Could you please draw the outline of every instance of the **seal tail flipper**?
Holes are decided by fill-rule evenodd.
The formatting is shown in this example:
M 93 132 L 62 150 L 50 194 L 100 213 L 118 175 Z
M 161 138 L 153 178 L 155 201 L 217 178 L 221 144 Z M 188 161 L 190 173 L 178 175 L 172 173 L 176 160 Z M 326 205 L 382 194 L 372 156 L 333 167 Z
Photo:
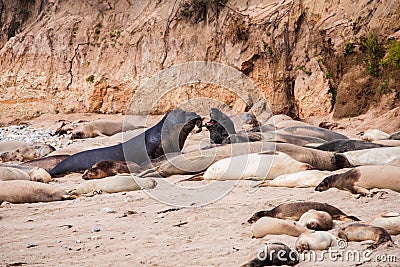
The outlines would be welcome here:
M 205 172 L 201 172 L 201 173 L 196 174 L 186 179 L 180 180 L 178 183 L 186 181 L 203 181 L 204 179 L 204 177 L 203 176 Z
M 270 186 L 270 181 L 268 180 L 266 180 L 262 182 L 252 186 L 252 188 L 261 187 L 266 187 Z
M 66 194 L 66 195 L 61 196 L 61 200 L 72 200 L 77 198 L 77 196 L 75 195 Z

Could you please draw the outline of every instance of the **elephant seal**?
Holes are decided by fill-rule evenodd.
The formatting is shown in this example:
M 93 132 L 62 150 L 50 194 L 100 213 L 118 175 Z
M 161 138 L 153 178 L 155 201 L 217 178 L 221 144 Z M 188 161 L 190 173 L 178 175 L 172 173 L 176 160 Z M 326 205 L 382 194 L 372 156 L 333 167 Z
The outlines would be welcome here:
M 19 161 L 21 162 L 43 157 L 56 150 L 55 149 L 55 148 L 50 145 L 46 144 L 33 144 L 33 145 L 21 147 L 9 152 L 5 152 L 0 155 L 0 159 L 4 162 L 13 161 Z
M 302 215 L 306 212 L 312 209 L 319 211 L 324 211 L 330 214 L 334 220 L 349 221 L 361 221 L 356 217 L 347 215 L 340 210 L 333 206 L 326 203 L 312 202 L 292 202 L 288 203 L 281 204 L 270 210 L 265 210 L 257 212 L 246 222 L 253 223 L 265 216 L 278 218 L 285 219 L 299 220 Z
M 252 154 L 237 156 L 220 160 L 220 161 L 213 163 L 207 170 L 203 176 L 205 180 L 235 180 L 248 179 L 257 180 L 272 179 L 280 175 L 299 171 L 312 169 L 311 165 L 297 161 L 289 156 L 281 152 L 270 151 L 257 154 Z
M 0 203 L 5 201 L 16 204 L 23 203 L 28 203 L 45 202 L 65 200 L 74 198 L 69 195 L 63 190 L 59 189 L 52 185 L 30 181 L 17 180 L 13 181 L 4 181 L 0 182 Z
M 113 161 L 107 160 L 109 161 L 102 161 L 95 164 L 90 168 L 86 170 L 85 171 L 82 176 L 82 178 L 86 180 L 93 179 L 100 179 L 106 177 L 113 176 L 117 174 L 126 173 L 131 173 L 131 172 L 135 173 L 139 171 L 140 170 L 140 166 L 136 163 L 132 162 L 118 161 Z
M 391 135 L 390 135 L 388 139 L 393 140 L 400 140 L 400 132 L 396 132 L 394 133 Z
M 0 154 L 1 154 L 5 152 L 10 152 L 15 150 L 19 148 L 26 147 L 24 146 L 29 146 L 32 144 L 28 143 L 19 141 L 4 141 L 0 142 Z
M 338 231 L 338 237 L 347 241 L 353 241 L 358 242 L 368 240 L 375 241 L 372 245 L 368 247 L 373 249 L 377 248 L 381 244 L 387 242 L 392 242 L 391 236 L 389 234 L 384 228 L 359 223 L 355 223 L 347 226 L 343 228 Z
M 305 233 L 301 234 L 296 241 L 295 246 L 297 251 L 300 253 L 304 251 L 313 250 L 325 250 L 336 245 L 336 238 L 335 236 L 328 232 L 320 231 L 315 231 L 317 232 Z
M 331 175 L 339 173 L 342 173 L 350 169 L 344 168 L 346 169 L 341 169 L 333 172 L 329 171 L 310 170 L 302 171 L 294 173 L 280 175 L 272 180 L 267 180 L 257 186 L 264 187 L 268 186 L 279 187 L 283 187 L 296 188 L 315 187 L 325 178 Z
M 119 175 L 108 177 L 101 179 L 87 181 L 79 185 L 67 193 L 74 195 L 78 195 L 96 193 L 115 193 L 122 192 L 139 190 L 144 189 L 151 189 L 155 187 L 157 183 L 154 179 L 148 178 L 134 178 L 131 174 Z
M 322 139 L 314 137 L 295 135 L 279 133 L 274 131 L 269 131 L 271 132 L 262 132 L 262 136 L 264 141 L 279 142 L 289 143 L 295 145 L 299 146 L 303 146 L 314 143 L 318 144 L 322 144 L 326 143 L 326 141 Z
M 22 166 L 37 167 L 45 169 L 47 171 L 51 170 L 53 168 L 59 163 L 71 155 L 55 155 L 53 156 L 48 156 L 41 158 L 28 161 L 24 162 L 21 164 Z
M 361 134 L 361 140 L 369 141 L 370 142 L 378 140 L 382 140 L 387 139 L 391 136 L 390 135 L 384 132 L 377 129 L 371 129 Z
M 367 222 L 368 225 L 370 225 L 384 228 L 390 235 L 396 235 L 400 234 L 400 213 L 396 212 L 392 212 L 394 213 L 383 214 L 378 216 Z
M 276 114 L 278 115 L 274 115 L 266 121 L 266 124 L 274 125 L 280 122 L 285 121 L 292 121 L 294 120 L 290 117 L 286 115 L 282 114 Z
M 344 139 L 338 139 L 321 145 L 315 148 L 317 149 L 325 151 L 329 151 L 341 153 L 349 151 L 368 149 L 374 148 L 385 147 L 387 147 L 385 145 L 377 144 L 365 141 L 360 140 Z
M 254 238 L 261 238 L 267 235 L 286 235 L 298 237 L 303 233 L 312 231 L 294 221 L 276 218 L 268 217 L 261 218 L 254 224 L 252 232 Z
M 129 120 L 121 121 L 123 120 L 119 120 L 99 119 L 101 120 L 92 121 L 80 128 L 72 131 L 71 139 L 78 139 L 91 138 L 99 136 L 111 136 L 120 132 L 125 131 L 134 130 L 145 127 L 144 122 L 138 123 L 136 119 L 134 124 Z
M 299 224 L 309 229 L 315 230 L 326 231 L 331 230 L 333 226 L 333 222 L 332 218 L 330 214 L 324 211 L 319 211 L 312 209 L 303 214 L 300 218 L 299 220 Z
M 186 123 L 195 120 L 201 120 L 200 116 L 193 112 L 188 112 L 181 110 L 172 110 L 165 115 L 159 123 L 142 133 L 120 144 L 86 151 L 75 154 L 67 158 L 54 167 L 50 172 L 51 176 L 72 172 L 82 171 L 88 169 L 96 163 L 105 160 L 130 161 L 140 164 L 151 159 L 155 158 L 155 152 L 160 146 L 163 140 L 168 137 L 170 129 L 177 124 Z M 174 147 L 178 153 L 179 151 L 179 145 L 177 139 L 172 147 Z
M 279 129 L 291 127 L 304 126 L 311 126 L 311 125 L 304 122 L 293 120 L 286 120 L 282 121 L 275 123 L 275 127 L 277 127 Z
M 396 159 L 392 161 L 391 161 L 384 165 L 395 166 L 400 167 L 400 158 L 399 158 L 397 159 Z
M 194 151 L 172 157 L 167 161 L 163 161 L 153 168 L 138 175 L 140 177 L 155 176 L 161 175 L 163 177 L 167 177 L 172 175 L 195 174 L 206 170 L 212 164 L 222 159 L 235 156 L 254 153 L 258 153 L 268 151 L 275 150 L 286 154 L 298 161 L 309 164 L 319 170 L 336 170 L 352 166 L 343 155 L 336 153 L 317 150 L 284 143 L 264 142 L 251 142 L 249 143 L 243 143 L 229 144 L 222 146 L 216 146 L 206 149 L 198 151 Z
M 299 263 L 299 255 L 297 251 L 293 250 L 283 243 L 277 242 L 269 242 L 271 243 L 266 243 L 263 249 L 258 251 L 256 256 L 252 256 L 252 259 L 247 263 L 240 267 L 256 267 L 271 266 L 275 266 L 286 265 L 293 266 Z
M 212 144 L 222 144 L 222 143 L 228 136 L 232 134 L 236 134 L 234 124 L 230 118 L 219 110 L 220 109 L 215 108 L 211 108 L 210 118 L 212 118 L 205 125 L 205 126 L 208 130 L 210 133 L 210 140 Z
M 372 143 L 376 144 L 380 144 L 387 147 L 399 147 L 400 145 L 400 140 L 384 139 L 386 140 L 381 140 L 373 141 Z
M 351 151 L 342 153 L 353 167 L 359 166 L 370 165 L 384 165 L 396 159 L 400 158 L 400 147 L 384 147 L 380 148 L 375 148 L 355 151 Z
M 314 137 L 322 139 L 327 141 L 331 141 L 339 139 L 348 139 L 347 137 L 343 135 L 333 131 L 318 127 L 310 126 L 292 126 L 294 127 L 289 127 L 277 130 L 278 133 L 289 134 Z
M 390 189 L 394 191 L 400 192 L 400 167 L 379 165 L 373 165 L 369 166 L 361 166 L 350 170 L 344 173 L 332 175 L 325 178 L 314 190 L 322 192 L 334 187 L 342 190 L 346 190 L 354 194 L 369 195 L 369 189 L 375 188 L 382 189 Z
M 35 167 L 29 170 L 28 169 L 24 170 L 19 169 L 12 167 L 0 167 L 0 181 L 21 180 L 27 180 L 46 183 L 50 182 L 52 179 L 50 175 L 43 169 L 41 168 Z

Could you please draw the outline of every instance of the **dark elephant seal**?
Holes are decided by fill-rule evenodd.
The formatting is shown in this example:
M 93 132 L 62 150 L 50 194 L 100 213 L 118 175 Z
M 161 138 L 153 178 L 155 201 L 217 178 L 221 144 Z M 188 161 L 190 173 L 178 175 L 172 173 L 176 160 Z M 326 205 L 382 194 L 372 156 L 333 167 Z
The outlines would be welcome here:
M 45 202 L 65 200 L 74 198 L 69 195 L 63 190 L 59 189 L 52 185 L 30 181 L 18 180 L 12 181 L 4 181 L 0 182 L 0 203 L 5 201 L 16 204 L 23 203 L 28 203 Z
M 219 110 L 220 109 L 215 108 L 211 108 L 210 118 L 212 118 L 205 125 L 205 126 L 208 130 L 210 133 L 210 140 L 212 144 L 222 144 L 223 142 L 229 135 L 236 134 L 234 124 L 230 118 Z
M 347 241 L 353 241 L 358 242 L 368 240 L 375 241 L 372 245 L 368 247 L 373 249 L 377 248 L 381 244 L 387 242 L 392 242 L 391 236 L 389 234 L 384 228 L 359 223 L 355 223 L 347 226 L 343 228 L 338 231 L 338 237 Z
M 252 259 L 247 263 L 240 267 L 256 267 L 271 266 L 275 266 L 286 265 L 293 266 L 299 263 L 299 255 L 297 251 L 293 250 L 283 243 L 277 242 L 272 242 L 270 243 L 266 243 L 263 249 L 258 251 L 256 256 L 252 256 Z
M 331 188 L 337 188 L 341 190 L 346 190 L 354 194 L 368 195 L 370 193 L 368 189 L 376 188 L 381 189 L 390 189 L 394 191 L 400 192 L 400 167 L 380 165 L 372 165 L 368 166 L 361 166 L 350 170 L 344 173 L 336 174 L 326 177 L 315 189 L 315 191 L 325 191 Z
M 107 160 L 109 161 L 102 161 L 95 164 L 90 168 L 86 170 L 82 176 L 82 178 L 86 180 L 93 179 L 100 179 L 106 177 L 113 176 L 117 174 L 126 173 L 131 173 L 131 172 L 135 173 L 139 171 L 140 170 L 140 166 L 136 163 L 132 162 L 118 161 L 113 161 Z
M 46 144 L 32 144 L 34 145 L 25 146 L 18 148 L 13 151 L 7 152 L 5 152 L 0 155 L 0 159 L 4 162 L 13 161 L 20 161 L 20 162 L 32 160 L 34 159 L 43 157 L 56 150 L 53 146 Z
M 340 139 L 332 141 L 329 142 L 316 147 L 315 149 L 326 151 L 329 151 L 341 153 L 349 151 L 350 151 L 375 148 L 382 147 L 386 147 L 385 145 L 377 144 L 365 141 L 359 140 L 343 139 Z
M 53 168 L 58 164 L 65 159 L 71 155 L 55 155 L 53 156 L 49 156 L 37 159 L 32 160 L 30 161 L 24 162 L 21 164 L 22 166 L 33 167 L 37 167 L 45 169 L 47 171 L 51 170 Z
M 289 127 L 278 130 L 277 131 L 278 133 L 291 134 L 297 135 L 314 137 L 322 139 L 327 141 L 331 141 L 339 139 L 348 139 L 347 137 L 343 135 L 333 131 L 318 127 L 310 126 L 292 126 L 294 127 Z
M 201 120 L 201 117 L 195 113 L 181 110 L 172 110 L 165 115 L 160 122 L 143 133 L 136 136 L 123 143 L 112 146 L 85 151 L 72 155 L 61 162 L 50 171 L 51 176 L 71 172 L 76 172 L 86 170 L 98 162 L 105 160 L 130 161 L 140 164 L 150 159 L 154 159 L 156 150 L 159 148 L 165 138 L 168 138 L 168 134 L 170 130 L 174 125 L 187 122 Z M 176 141 L 173 146 L 177 152 L 180 151 L 178 141 L 180 140 L 174 140 Z
M 266 210 L 257 212 L 248 220 L 248 223 L 254 223 L 259 219 L 266 216 L 271 217 L 286 219 L 299 220 L 302 215 L 306 212 L 312 209 L 319 211 L 324 211 L 330 214 L 334 220 L 351 221 L 360 221 L 359 219 L 353 216 L 349 216 L 344 213 L 340 210 L 333 206 L 326 203 L 312 202 L 293 202 L 281 204 L 270 210 Z

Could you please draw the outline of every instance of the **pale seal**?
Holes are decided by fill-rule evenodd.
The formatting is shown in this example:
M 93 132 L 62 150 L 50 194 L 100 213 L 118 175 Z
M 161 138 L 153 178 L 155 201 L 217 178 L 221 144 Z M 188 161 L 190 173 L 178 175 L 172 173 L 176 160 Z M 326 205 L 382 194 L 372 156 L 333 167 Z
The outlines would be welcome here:
M 310 229 L 315 230 L 319 230 L 324 231 L 331 230 L 333 226 L 333 222 L 332 218 L 330 214 L 324 211 L 319 211 L 312 209 L 302 215 L 299 220 L 299 224 Z
M 261 238 L 267 235 L 286 235 L 298 237 L 303 233 L 310 232 L 312 231 L 294 221 L 269 217 L 263 217 L 256 222 L 253 227 L 252 234 L 253 232 L 253 237 L 257 238 Z

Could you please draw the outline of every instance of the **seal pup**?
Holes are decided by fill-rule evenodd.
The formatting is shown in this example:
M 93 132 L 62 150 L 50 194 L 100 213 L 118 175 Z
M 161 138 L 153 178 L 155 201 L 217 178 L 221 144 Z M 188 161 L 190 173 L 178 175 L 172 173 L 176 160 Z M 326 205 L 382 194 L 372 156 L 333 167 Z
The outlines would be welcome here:
M 318 127 L 310 126 L 292 126 L 294 127 L 289 127 L 277 130 L 278 133 L 289 134 L 290 134 L 313 137 L 319 138 L 327 141 L 331 141 L 339 139 L 348 139 L 346 136 L 333 131 Z
M 252 232 L 254 238 L 261 238 L 267 235 L 286 235 L 298 237 L 303 233 L 312 231 L 294 221 L 269 217 L 260 218 L 254 225 Z
M 5 152 L 0 155 L 0 159 L 4 162 L 13 161 L 20 161 L 20 162 L 32 160 L 34 159 L 43 157 L 56 150 L 53 146 L 46 144 L 33 144 L 33 145 L 21 147 L 9 152 Z
M 350 169 L 346 168 L 345 169 L 341 169 L 333 172 L 329 171 L 309 170 L 292 173 L 288 174 L 284 174 L 277 177 L 272 180 L 267 180 L 257 186 L 261 187 L 271 186 L 276 187 L 302 188 L 311 187 L 315 187 L 325 178 L 331 175 L 345 172 Z
M 312 202 L 292 202 L 288 203 L 284 203 L 277 206 L 270 210 L 265 210 L 257 212 L 246 222 L 253 223 L 263 217 L 273 217 L 277 218 L 286 219 L 299 220 L 303 214 L 311 209 L 328 212 L 334 220 L 349 221 L 360 221 L 357 217 L 353 216 L 349 216 L 337 208 L 331 205 L 326 203 Z
M 368 240 L 375 241 L 372 245 L 368 247 L 373 249 L 377 248 L 381 244 L 387 242 L 392 242 L 391 236 L 389 234 L 384 228 L 358 223 L 354 223 L 342 228 L 338 232 L 338 237 L 347 241 L 353 241 L 358 242 Z
M 145 127 L 144 122 L 138 124 L 137 122 L 133 123 L 129 120 L 124 120 L 126 121 L 118 120 L 101 119 L 90 122 L 78 129 L 72 131 L 71 139 L 80 139 L 91 138 L 99 136 L 111 136 L 120 132 L 125 131 L 134 130 Z
M 324 211 L 319 211 L 312 209 L 303 214 L 300 218 L 299 220 L 299 224 L 310 229 L 315 230 L 326 231 L 331 230 L 333 226 L 333 222 L 332 218 L 330 214 Z
M 383 147 L 381 148 L 376 148 L 352 151 L 342 153 L 353 167 L 359 166 L 370 165 L 384 165 L 396 159 L 400 158 L 400 147 Z
M 139 190 L 144 189 L 151 189 L 155 187 L 157 183 L 154 179 L 148 178 L 136 178 L 130 174 L 122 174 L 114 176 L 108 177 L 102 179 L 90 180 L 78 185 L 73 189 L 67 192 L 72 195 L 78 195 L 98 193 L 115 193 L 122 192 Z
M 212 164 L 203 175 L 204 180 L 235 180 L 248 179 L 257 180 L 272 179 L 280 175 L 299 171 L 312 169 L 312 166 L 306 163 L 300 162 L 281 152 L 270 151 L 257 154 L 252 154 L 237 156 L 220 160 Z
M 369 166 L 362 166 L 354 168 L 344 173 L 331 175 L 325 178 L 314 190 L 322 192 L 334 187 L 342 190 L 346 190 L 354 194 L 359 194 L 364 196 L 370 193 L 368 189 L 376 188 L 381 189 L 390 189 L 397 192 L 400 192 L 400 167 L 380 165 L 373 165 Z
M 28 161 L 22 163 L 21 165 L 24 166 L 35 167 L 39 167 L 44 169 L 47 171 L 51 170 L 53 168 L 59 163 L 71 155 L 55 155 L 53 156 L 48 156 L 41 158 Z
M 380 130 L 376 129 L 370 129 L 365 132 L 361 133 L 361 140 L 372 142 L 372 141 L 388 139 L 390 136 L 390 135 Z
M 330 233 L 328 232 L 320 231 L 316 231 L 314 232 L 301 234 L 296 241 L 295 246 L 297 251 L 300 253 L 304 251 L 313 250 L 325 250 L 336 245 L 336 237 Z
M 400 234 L 400 213 L 396 212 L 391 212 L 393 213 L 383 214 L 378 216 L 367 222 L 368 225 L 371 225 L 384 228 L 390 235 L 396 235 Z
M 58 188 L 52 185 L 30 181 L 18 180 L 12 181 L 0 181 L 0 203 L 5 201 L 16 204 L 23 203 L 30 203 L 43 202 L 58 201 L 70 199 L 74 198 L 66 193 L 65 191 Z
M 360 140 L 344 139 L 340 139 L 332 141 L 329 142 L 316 147 L 316 149 L 325 151 L 329 151 L 341 153 L 349 151 L 350 151 L 375 148 L 382 147 L 388 147 L 384 145 L 382 145 Z
M 27 170 L 29 169 L 24 170 L 12 167 L 0 167 L 0 181 L 21 180 L 27 180 L 39 182 L 46 183 L 50 182 L 52 179 L 48 172 L 41 168 L 35 167 L 31 169 Z
M 132 162 L 118 161 L 113 161 L 107 160 L 109 161 L 102 161 L 95 164 L 90 168 L 86 170 L 85 171 L 82 176 L 82 178 L 86 180 L 93 179 L 99 179 L 110 176 L 113 176 L 117 174 L 126 173 L 131 173 L 131 172 L 135 173 L 139 171 L 140 170 L 140 166 L 136 163 Z
M 179 123 L 186 123 L 193 120 L 198 120 L 202 118 L 194 112 L 188 112 L 181 110 L 172 110 L 165 115 L 160 122 L 144 132 L 120 144 L 86 151 L 75 154 L 67 158 L 54 167 L 50 172 L 51 176 L 72 172 L 84 171 L 92 166 L 96 163 L 105 160 L 130 161 L 140 164 L 151 159 L 156 158 L 154 154 L 156 150 L 167 136 L 171 127 Z M 174 147 L 178 149 L 180 145 L 176 144 Z
M 251 260 L 247 263 L 240 267 L 256 267 L 271 266 L 275 266 L 286 265 L 293 266 L 299 263 L 299 257 L 298 253 L 290 248 L 286 244 L 279 242 L 270 242 L 266 243 L 263 249 L 258 251 L 256 256 L 251 256 Z

